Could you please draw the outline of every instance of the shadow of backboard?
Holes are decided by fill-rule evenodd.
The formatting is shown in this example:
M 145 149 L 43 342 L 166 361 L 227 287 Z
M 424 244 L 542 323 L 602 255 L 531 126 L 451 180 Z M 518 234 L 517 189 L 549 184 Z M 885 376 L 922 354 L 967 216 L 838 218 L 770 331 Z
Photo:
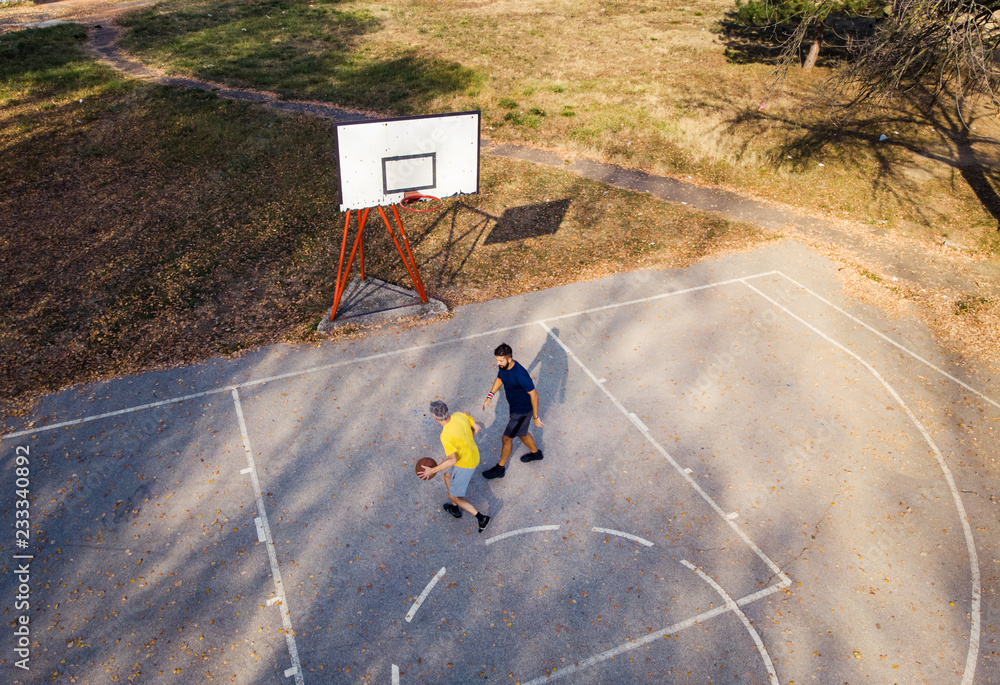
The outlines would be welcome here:
M 571 199 L 565 199 L 554 201 L 506 209 L 485 241 L 484 245 L 511 242 L 555 233 L 561 225 L 570 204 Z

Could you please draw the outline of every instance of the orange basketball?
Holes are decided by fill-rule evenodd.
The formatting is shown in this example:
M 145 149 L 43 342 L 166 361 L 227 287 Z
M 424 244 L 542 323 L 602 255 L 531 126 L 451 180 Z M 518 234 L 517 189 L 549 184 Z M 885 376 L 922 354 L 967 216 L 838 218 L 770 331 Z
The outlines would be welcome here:
M 429 457 L 423 457 L 417 461 L 415 468 L 415 472 L 419 477 L 422 467 L 428 467 L 432 468 L 437 466 L 437 462 L 433 459 Z M 437 475 L 432 473 L 431 480 Z

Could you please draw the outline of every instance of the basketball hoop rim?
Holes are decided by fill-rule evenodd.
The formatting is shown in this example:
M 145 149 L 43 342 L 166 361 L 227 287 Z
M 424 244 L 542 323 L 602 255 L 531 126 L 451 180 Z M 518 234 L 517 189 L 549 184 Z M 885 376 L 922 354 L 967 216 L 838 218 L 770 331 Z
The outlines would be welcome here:
M 428 212 L 437 210 L 442 206 L 442 202 L 440 198 L 435 196 L 418 193 L 409 193 L 399 202 L 399 206 L 407 211 L 416 212 Z M 407 206 L 425 199 L 434 201 L 436 203 L 432 207 L 420 209 Z

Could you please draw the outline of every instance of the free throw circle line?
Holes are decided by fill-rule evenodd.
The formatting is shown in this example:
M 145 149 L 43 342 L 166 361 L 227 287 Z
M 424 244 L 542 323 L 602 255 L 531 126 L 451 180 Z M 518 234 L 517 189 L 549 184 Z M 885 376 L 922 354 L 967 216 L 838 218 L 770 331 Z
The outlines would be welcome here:
M 435 575 L 421 593 L 408 612 L 405 617 L 406 622 L 411 622 L 417 611 L 425 600 L 433 588 L 446 573 L 446 567 L 442 567 Z
M 542 685 L 575 673 L 588 667 L 649 644 L 655 641 L 680 632 L 695 625 L 701 624 L 709 619 L 731 611 L 730 606 L 724 605 L 696 615 L 658 631 L 646 634 L 613 648 L 592 656 L 584 660 L 524 683 L 522 685 Z M 736 605 L 742 605 L 751 601 L 755 601 L 781 590 L 785 585 L 779 584 L 765 589 L 759 592 L 736 601 Z
M 490 538 L 485 541 L 486 545 L 517 535 L 535 532 L 559 530 L 560 525 L 543 525 L 515 530 L 496 536 Z
M 609 534 L 619 536 L 639 543 L 645 546 L 650 547 L 654 545 L 654 543 L 640 537 L 620 531 L 604 528 L 594 527 L 590 530 L 594 532 Z
M 717 582 L 687 560 L 681 560 L 680 563 L 692 570 L 716 591 L 724 601 L 727 608 L 737 615 L 744 624 L 754 641 L 769 674 L 769 679 L 772 685 L 779 685 L 772 661 L 757 631 L 738 605 L 723 589 Z

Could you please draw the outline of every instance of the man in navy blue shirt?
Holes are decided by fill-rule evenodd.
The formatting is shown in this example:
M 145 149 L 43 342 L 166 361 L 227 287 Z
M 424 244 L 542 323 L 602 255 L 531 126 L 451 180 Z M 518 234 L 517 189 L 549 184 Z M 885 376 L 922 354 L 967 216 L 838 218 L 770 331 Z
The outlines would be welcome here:
M 512 450 L 514 437 L 518 436 L 531 452 L 520 457 L 521 461 L 525 463 L 543 459 L 543 453 L 538 448 L 529 432 L 529 418 L 533 419 L 535 425 L 540 428 L 544 425 L 539 417 L 538 395 L 531 377 L 525 368 L 513 359 L 511 347 L 504 342 L 494 350 L 499 372 L 483 404 L 483 411 L 489 407 L 496 392 L 503 385 L 510 412 L 510 416 L 502 437 L 502 448 L 499 463 L 481 474 L 487 479 L 502 478 L 505 474 L 505 467 Z

